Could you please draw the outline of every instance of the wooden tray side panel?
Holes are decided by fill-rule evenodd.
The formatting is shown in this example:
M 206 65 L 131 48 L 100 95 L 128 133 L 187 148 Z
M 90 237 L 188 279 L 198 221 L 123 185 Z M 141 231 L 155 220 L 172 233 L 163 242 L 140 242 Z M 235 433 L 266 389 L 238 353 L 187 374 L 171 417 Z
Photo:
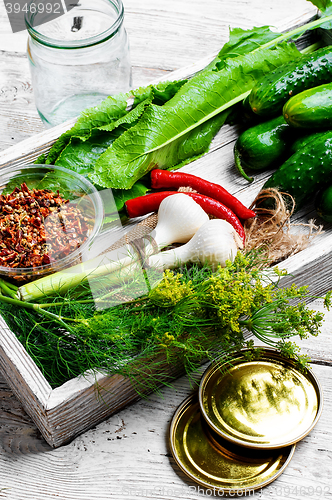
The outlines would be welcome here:
M 101 373 L 91 374 L 73 379 L 56 389 L 52 389 L 38 368 L 22 346 L 13 332 L 9 329 L 4 320 L 0 316 L 0 366 L 4 377 L 16 396 L 21 402 L 25 410 L 30 416 L 49 445 L 53 447 L 57 447 L 71 440 L 75 437 L 126 406 L 152 391 L 143 385 L 139 386 L 139 393 L 130 380 L 120 375 L 106 376 Z M 183 366 L 169 366 L 164 363 L 164 371 L 168 376 L 169 381 L 178 377 L 184 373 Z
M 75 437 L 121 409 L 139 399 L 139 395 L 134 389 L 129 380 L 119 375 L 113 375 L 91 383 L 85 390 L 73 392 L 70 396 L 66 395 L 64 400 L 52 408 L 47 410 L 48 426 L 50 431 L 47 440 L 51 446 L 57 447 L 69 441 Z
M 41 431 L 43 435 L 48 436 L 48 421 L 46 411 L 47 402 L 52 392 L 51 387 L 39 369 L 18 340 L 15 334 L 9 328 L 1 316 L 0 318 L 0 365 L 4 377 L 16 396 L 21 402 L 25 410 L 31 417 Z
M 122 409 L 126 406 L 151 393 L 152 389 L 146 384 L 144 387 L 144 377 L 143 372 L 146 366 L 142 364 L 142 382 L 137 389 L 130 379 L 118 374 L 107 376 L 100 373 L 74 379 L 53 391 L 47 405 L 48 434 L 45 438 L 51 446 L 56 447 L 62 445 L 88 429 Z M 184 369 L 182 365 L 169 366 L 162 357 L 162 371 L 167 375 L 167 383 L 183 375 Z

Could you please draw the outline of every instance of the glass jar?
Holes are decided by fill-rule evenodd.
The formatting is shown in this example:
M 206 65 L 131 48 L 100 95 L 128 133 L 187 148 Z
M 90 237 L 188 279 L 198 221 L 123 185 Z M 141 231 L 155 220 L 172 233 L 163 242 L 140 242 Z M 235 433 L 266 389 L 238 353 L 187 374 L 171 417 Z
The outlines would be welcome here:
M 26 24 L 29 35 L 27 48 L 36 106 L 41 119 L 47 127 L 59 124 L 70 118 L 76 117 L 83 109 L 97 105 L 108 96 L 121 92 L 127 92 L 131 86 L 131 67 L 127 34 L 123 25 L 124 11 L 122 0 L 81 0 L 63 15 L 47 17 L 46 12 L 37 9 L 44 4 L 31 2 L 25 17 Z

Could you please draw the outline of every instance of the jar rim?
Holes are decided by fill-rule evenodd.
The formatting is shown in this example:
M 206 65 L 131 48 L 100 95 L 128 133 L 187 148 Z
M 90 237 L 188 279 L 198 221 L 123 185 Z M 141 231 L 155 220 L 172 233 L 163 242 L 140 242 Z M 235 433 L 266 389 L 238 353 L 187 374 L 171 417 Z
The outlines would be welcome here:
M 34 28 L 29 18 L 33 19 L 34 14 L 30 12 L 30 8 L 27 8 L 24 18 L 27 29 L 30 36 L 40 43 L 52 47 L 64 49 L 74 49 L 92 46 L 106 41 L 116 35 L 123 22 L 124 14 L 124 8 L 122 0 L 106 0 L 116 8 L 117 12 L 117 17 L 114 23 L 107 29 L 96 35 L 95 35 L 77 40 L 60 40 L 49 37 L 40 32 L 35 28 Z M 35 3 L 35 0 L 30 0 L 29 5 Z

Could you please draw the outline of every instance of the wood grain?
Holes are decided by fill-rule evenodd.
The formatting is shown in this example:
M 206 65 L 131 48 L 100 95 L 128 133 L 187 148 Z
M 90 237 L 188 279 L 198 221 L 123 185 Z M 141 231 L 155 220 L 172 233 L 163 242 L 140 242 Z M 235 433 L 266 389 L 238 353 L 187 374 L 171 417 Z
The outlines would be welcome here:
M 15 500 L 44 500 L 55 497 L 64 500 L 143 498 L 180 499 L 205 498 L 204 493 L 198 493 L 178 469 L 169 454 L 167 443 L 167 426 L 175 409 L 192 390 L 187 378 L 175 381 L 174 388 L 163 390 L 161 396 L 155 394 L 128 407 L 76 438 L 69 444 L 55 450 L 48 446 L 5 382 L 0 379 L 0 497 Z M 263 24 L 271 24 L 283 30 L 300 21 L 303 15 L 313 16 L 316 9 L 306 0 L 296 0 L 292 2 L 268 0 L 263 3 L 255 0 L 209 0 L 203 3 L 196 0 L 172 0 L 166 3 L 161 0 L 125 0 L 126 24 L 130 39 L 133 66 L 134 86 L 144 85 L 152 80 L 167 78 L 170 72 L 189 65 L 216 52 L 227 39 L 229 25 L 246 27 Z M 256 494 L 256 498 L 328 498 L 332 497 L 331 432 L 330 416 L 331 412 L 331 313 L 327 313 L 321 336 L 301 343 L 314 361 L 314 368 L 324 387 L 325 403 L 322 418 L 309 436 L 298 445 L 291 463 L 282 476 L 269 487 Z M 19 143 L 44 130 L 34 107 L 33 95 L 25 53 L 24 36 L 17 34 L 11 35 L 3 3 L 0 1 L 0 150 Z M 250 202 L 255 192 L 247 192 L 245 183 L 240 180 L 233 186 L 234 168 L 231 156 L 234 130 L 229 129 L 219 145 L 219 136 L 213 143 L 210 161 L 192 164 L 188 171 L 202 174 L 207 178 L 226 178 L 244 202 Z M 331 287 L 328 259 L 323 287 Z M 312 306 L 318 310 L 323 310 L 321 301 L 315 301 Z M 313 494 L 308 495 L 309 490 L 300 491 L 300 486 L 314 489 Z M 325 488 L 319 495 L 318 487 Z
M 168 425 L 176 408 L 193 390 L 185 376 L 175 382 L 173 388 L 165 388 L 160 395 L 155 394 L 128 407 L 82 435 L 66 446 L 53 450 L 41 441 L 32 424 L 22 412 L 19 406 L 7 408 L 7 417 L 3 420 L 0 434 L 2 453 L 0 461 L 0 484 L 5 489 L 2 493 L 3 498 L 22 500 L 30 499 L 39 500 L 55 497 L 64 500 L 91 500 L 152 498 L 165 500 L 206 498 L 179 470 L 170 454 L 168 444 Z M 331 365 L 314 364 L 313 368 L 323 387 L 325 401 L 322 415 L 317 425 L 307 437 L 297 445 L 294 456 L 285 472 L 273 483 L 257 493 L 257 498 L 292 498 L 320 498 L 319 493 L 310 496 L 303 493 L 311 488 L 323 488 L 328 499 L 332 481 L 330 450 L 331 436 L 330 416 L 332 409 L 332 376 Z M 319 339 L 311 339 L 311 348 L 316 351 L 317 344 L 323 347 L 332 317 L 330 313 Z M 196 375 L 197 382 L 205 366 Z M 0 395 L 4 391 L 0 383 Z M 299 494 L 301 486 L 303 497 Z M 6 410 L 2 402 L 2 411 Z

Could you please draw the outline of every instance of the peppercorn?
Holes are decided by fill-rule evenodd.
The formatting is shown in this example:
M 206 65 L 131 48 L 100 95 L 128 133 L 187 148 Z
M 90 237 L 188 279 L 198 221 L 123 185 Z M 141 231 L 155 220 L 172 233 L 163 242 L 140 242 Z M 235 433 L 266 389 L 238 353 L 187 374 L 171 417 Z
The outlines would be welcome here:
M 59 190 L 55 193 L 47 189 L 30 189 L 24 182 L 20 188 L 16 187 L 10 194 L 0 194 L 0 266 L 14 268 L 24 268 L 37 267 L 54 262 L 65 257 L 82 245 L 89 235 L 91 227 L 91 223 L 78 208 L 60 195 Z

